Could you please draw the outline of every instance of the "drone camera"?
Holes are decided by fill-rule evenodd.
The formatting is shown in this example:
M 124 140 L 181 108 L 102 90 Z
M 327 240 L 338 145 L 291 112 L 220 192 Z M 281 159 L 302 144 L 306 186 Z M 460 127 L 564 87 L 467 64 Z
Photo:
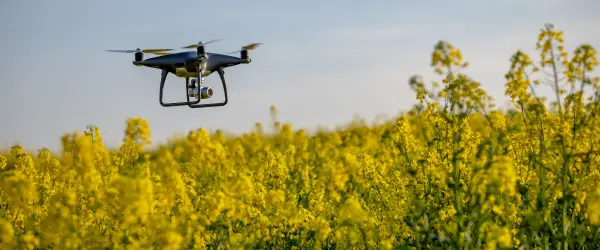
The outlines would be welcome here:
M 203 99 L 208 99 L 212 97 L 213 95 L 213 89 L 210 87 L 202 87 L 200 90 L 200 98 Z M 188 86 L 188 92 L 190 97 L 197 97 L 198 90 L 196 86 L 192 87 L 191 85 L 189 88 Z
M 211 97 L 212 97 L 213 93 L 213 89 L 209 87 L 202 87 L 200 94 L 201 92 L 201 98 L 203 99 L 207 99 Z

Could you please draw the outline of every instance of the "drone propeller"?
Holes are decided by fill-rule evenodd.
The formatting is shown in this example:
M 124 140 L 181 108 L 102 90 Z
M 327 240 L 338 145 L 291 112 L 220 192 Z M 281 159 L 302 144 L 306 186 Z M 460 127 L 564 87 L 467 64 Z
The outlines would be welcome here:
M 143 60 L 143 53 L 147 53 L 159 55 L 165 55 L 170 54 L 164 51 L 170 51 L 173 49 L 148 49 L 142 50 L 138 48 L 134 50 L 105 50 L 109 52 L 126 53 L 135 53 L 135 61 L 139 61 L 138 62 Z
M 105 50 L 108 52 L 128 53 L 139 53 L 137 52 L 156 54 L 166 54 L 165 51 L 170 51 L 174 49 L 146 49 L 142 50 L 138 48 L 134 50 Z
M 238 53 L 245 50 L 253 50 L 263 44 L 261 43 L 252 43 L 244 46 L 239 50 L 227 53 L 225 54 L 231 54 Z
M 192 44 L 181 48 L 189 49 L 196 48 L 198 46 L 202 46 L 218 41 L 223 40 L 221 39 L 214 39 L 204 43 L 201 41 L 196 44 Z
M 166 52 L 155 52 L 151 54 L 162 55 L 168 55 L 172 53 Z

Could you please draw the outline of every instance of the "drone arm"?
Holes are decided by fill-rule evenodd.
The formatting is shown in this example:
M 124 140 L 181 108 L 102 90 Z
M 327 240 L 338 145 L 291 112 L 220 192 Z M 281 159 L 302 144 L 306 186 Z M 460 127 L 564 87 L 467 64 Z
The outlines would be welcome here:
M 221 80 L 224 92 L 225 99 L 224 102 L 219 103 L 199 104 L 194 105 L 192 104 L 187 105 L 191 108 L 197 108 L 212 107 L 225 106 L 228 102 L 228 96 L 227 92 L 226 81 L 224 75 L 224 71 L 222 67 L 221 66 L 218 70 L 219 75 Z
M 163 101 L 163 91 L 167 75 L 168 75 L 169 71 L 165 68 L 162 69 L 159 97 L 159 101 L 161 105 L 161 106 L 166 107 L 179 106 L 196 104 L 200 102 L 200 98 L 196 101 L 192 102 L 189 101 L 189 93 L 187 81 L 185 87 L 186 88 L 187 102 L 183 102 L 165 103 Z

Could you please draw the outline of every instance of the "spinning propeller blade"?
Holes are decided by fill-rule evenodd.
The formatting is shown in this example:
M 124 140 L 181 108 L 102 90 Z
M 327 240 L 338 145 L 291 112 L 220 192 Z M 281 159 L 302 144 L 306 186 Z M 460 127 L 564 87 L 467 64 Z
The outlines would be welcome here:
M 138 48 L 139 49 L 133 50 L 105 50 L 108 52 L 128 53 L 134 53 L 139 52 L 157 54 L 166 54 L 165 51 L 170 51 L 174 49 L 148 49 L 142 50 Z
M 134 53 L 138 51 L 136 50 L 106 50 L 107 52 L 111 52 L 126 53 Z
M 263 44 L 261 43 L 252 43 L 244 46 L 239 50 L 227 53 L 225 54 L 232 54 L 241 52 L 243 50 L 253 50 L 260 46 L 261 45 Z
M 159 52 L 170 51 L 174 49 L 148 49 L 146 50 L 142 50 L 142 52 L 147 53 L 154 53 Z
M 162 55 L 168 55 L 172 53 L 166 52 L 155 52 L 151 54 Z
M 192 49 L 190 48 L 195 48 L 200 45 L 206 45 L 217 41 L 221 41 L 223 39 L 214 39 L 204 43 L 201 41 L 196 44 L 192 44 L 181 48 Z

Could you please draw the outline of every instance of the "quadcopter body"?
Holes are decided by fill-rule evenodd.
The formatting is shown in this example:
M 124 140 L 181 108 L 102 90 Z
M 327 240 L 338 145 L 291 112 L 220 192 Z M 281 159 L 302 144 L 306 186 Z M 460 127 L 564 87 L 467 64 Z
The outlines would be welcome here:
M 180 52 L 158 56 L 140 61 L 133 61 L 133 64 L 137 66 L 144 66 L 153 68 L 166 69 L 171 73 L 182 78 L 196 77 L 198 68 L 197 55 L 196 51 L 188 51 L 184 52 Z M 206 77 L 215 72 L 220 68 L 225 68 L 245 63 L 251 63 L 251 58 L 240 58 L 223 54 L 211 53 L 206 53 L 207 58 L 203 62 L 203 71 L 200 76 L 202 77 Z
M 186 105 L 192 108 L 198 108 L 224 106 L 228 102 L 226 82 L 224 76 L 224 69 L 241 64 L 249 64 L 251 60 L 248 55 L 248 50 L 253 50 L 261 44 L 259 43 L 253 43 L 246 46 L 243 46 L 241 50 L 224 54 L 205 52 L 205 45 L 219 40 L 213 40 L 206 43 L 199 42 L 197 45 L 190 45 L 182 48 L 196 48 L 196 51 L 189 51 L 170 53 L 171 49 L 149 49 L 143 50 L 139 49 L 133 50 L 106 50 L 110 52 L 131 53 L 135 53 L 134 61 L 132 62 L 135 66 L 155 68 L 161 70 L 161 77 L 159 97 L 159 102 L 163 107 L 182 106 Z M 187 101 L 171 103 L 167 103 L 163 102 L 163 91 L 166 78 L 169 72 L 177 77 L 186 79 L 186 85 Z M 201 100 L 211 98 L 213 94 L 213 88 L 204 86 L 204 78 L 215 72 L 219 72 L 224 92 L 225 101 L 220 103 L 199 104 Z M 160 56 L 144 59 L 144 53 L 156 54 Z M 231 56 L 230 54 L 240 52 L 240 57 Z

